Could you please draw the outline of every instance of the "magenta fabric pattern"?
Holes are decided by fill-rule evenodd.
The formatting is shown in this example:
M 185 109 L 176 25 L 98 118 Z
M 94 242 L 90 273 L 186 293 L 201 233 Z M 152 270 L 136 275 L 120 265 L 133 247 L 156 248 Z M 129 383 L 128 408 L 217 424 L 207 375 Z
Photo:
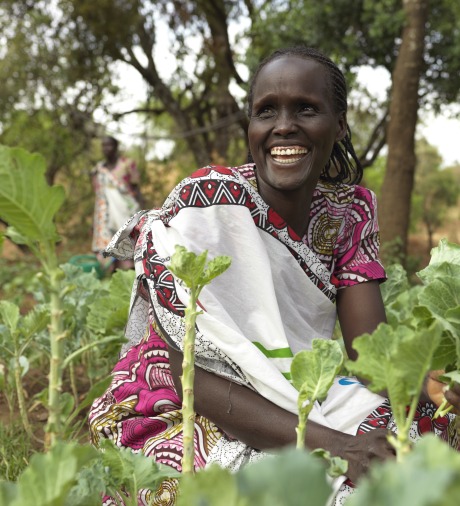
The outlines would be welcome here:
M 182 432 L 181 402 L 175 390 L 169 366 L 169 357 L 166 344 L 151 324 L 148 334 L 137 346 L 133 346 L 119 361 L 112 372 L 113 380 L 107 392 L 93 403 L 89 416 L 92 443 L 97 446 L 101 438 L 110 437 L 117 446 L 128 448 L 154 458 L 156 462 L 170 466 L 180 472 L 183 451 Z M 206 464 L 208 453 L 222 435 L 221 431 L 211 422 L 197 414 L 195 422 L 195 469 L 203 468 Z M 165 480 L 157 491 L 142 490 L 137 501 L 141 505 L 171 506 L 175 504 L 177 489 L 176 480 Z M 112 498 L 105 496 L 103 502 L 105 506 L 117 504 Z

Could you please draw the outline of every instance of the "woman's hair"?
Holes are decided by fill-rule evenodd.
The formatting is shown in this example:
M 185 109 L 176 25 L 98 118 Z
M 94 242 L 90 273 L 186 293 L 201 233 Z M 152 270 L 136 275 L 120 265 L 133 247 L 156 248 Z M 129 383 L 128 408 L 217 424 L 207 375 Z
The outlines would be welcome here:
M 119 145 L 119 141 L 115 138 L 113 136 L 107 135 L 102 138 L 108 140 L 116 147 L 114 148 L 118 149 Z
M 332 96 L 334 105 L 334 109 L 337 114 L 342 113 L 346 113 L 348 108 L 347 97 L 347 87 L 344 75 L 338 67 L 332 60 L 316 49 L 302 46 L 295 46 L 277 50 L 261 62 L 253 75 L 251 80 L 247 99 L 248 103 L 248 115 L 251 116 L 253 101 L 254 88 L 261 70 L 268 64 L 277 59 L 287 56 L 296 56 L 301 58 L 313 60 L 323 65 L 327 72 L 328 76 L 328 83 Z M 331 156 L 320 177 L 323 181 L 334 182 L 344 182 L 352 184 L 359 183 L 363 174 L 363 170 L 360 162 L 355 152 L 351 139 L 351 131 L 347 122 L 347 133 L 343 139 L 334 143 Z

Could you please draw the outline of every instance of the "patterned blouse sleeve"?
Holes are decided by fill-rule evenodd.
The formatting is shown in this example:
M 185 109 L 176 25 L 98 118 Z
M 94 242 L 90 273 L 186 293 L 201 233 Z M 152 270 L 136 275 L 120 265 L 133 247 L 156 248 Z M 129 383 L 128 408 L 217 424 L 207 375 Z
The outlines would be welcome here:
M 353 200 L 349 208 L 343 231 L 337 245 L 337 259 L 334 274 L 338 284 L 338 289 L 372 280 L 384 281 L 386 277 L 385 271 L 379 257 L 379 249 L 380 241 L 377 217 L 377 209 L 376 196 L 372 191 L 356 185 Z

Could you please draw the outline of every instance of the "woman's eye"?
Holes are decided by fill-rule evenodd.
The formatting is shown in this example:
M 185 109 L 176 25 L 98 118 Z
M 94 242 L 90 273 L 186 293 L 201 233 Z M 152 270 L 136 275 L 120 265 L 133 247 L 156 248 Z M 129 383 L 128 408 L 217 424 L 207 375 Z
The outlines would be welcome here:
M 303 113 L 310 113 L 314 112 L 314 107 L 308 104 L 302 104 L 300 107 L 300 112 Z
M 265 118 L 272 117 L 274 113 L 274 109 L 270 106 L 262 106 L 257 112 L 256 116 L 260 117 L 261 118 Z

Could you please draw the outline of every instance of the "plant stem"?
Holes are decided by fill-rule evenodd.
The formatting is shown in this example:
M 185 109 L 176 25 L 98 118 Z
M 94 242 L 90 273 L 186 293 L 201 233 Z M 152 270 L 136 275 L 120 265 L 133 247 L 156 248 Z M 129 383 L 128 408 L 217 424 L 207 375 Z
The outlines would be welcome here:
M 296 444 L 296 448 L 299 450 L 303 450 L 305 447 L 305 440 L 306 424 L 306 420 L 299 412 L 299 422 L 297 428 L 296 426 L 297 439 Z
M 28 417 L 25 399 L 24 392 L 22 385 L 21 376 L 21 366 L 19 360 L 19 356 L 15 354 L 14 361 L 14 374 L 16 390 L 18 399 L 18 403 L 21 419 L 25 430 L 27 434 L 31 439 L 35 439 Z
M 77 408 L 79 403 L 78 398 L 78 391 L 76 383 L 75 372 L 75 368 L 73 362 L 70 362 L 69 367 L 69 375 L 72 393 L 72 394 L 74 398 L 74 404 L 75 408 Z
M 181 377 L 183 393 L 182 411 L 183 421 L 183 449 L 182 470 L 183 474 L 192 474 L 194 471 L 194 427 L 195 423 L 194 400 L 194 395 L 193 391 L 195 371 L 194 372 L 195 350 L 195 328 L 196 318 L 198 314 L 196 301 L 198 296 L 196 287 L 191 287 L 190 301 L 185 311 L 185 324 L 186 332 L 184 342 L 183 371 Z
M 50 447 L 62 436 L 60 396 L 62 389 L 62 381 L 65 333 L 63 328 L 62 313 L 62 304 L 60 296 L 63 272 L 57 267 L 56 253 L 54 249 L 50 248 L 46 257 L 50 263 L 45 264 L 45 268 L 49 277 L 50 285 L 50 329 L 49 327 L 51 353 L 50 362 L 48 407 L 49 413 L 46 429 L 46 446 Z

